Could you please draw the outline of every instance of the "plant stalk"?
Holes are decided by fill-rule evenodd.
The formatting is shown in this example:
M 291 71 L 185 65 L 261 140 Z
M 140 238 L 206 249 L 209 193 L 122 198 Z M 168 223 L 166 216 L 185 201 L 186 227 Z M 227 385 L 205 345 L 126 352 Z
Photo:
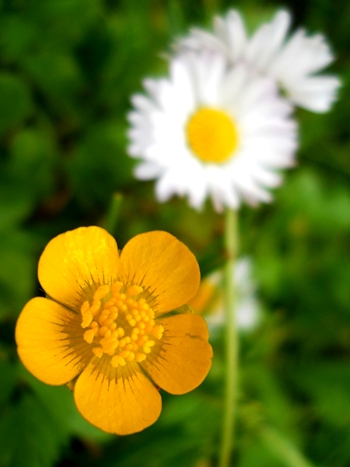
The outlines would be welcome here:
M 238 387 L 238 340 L 236 320 L 236 297 L 235 274 L 235 266 L 237 257 L 238 243 L 237 214 L 235 210 L 227 209 L 225 215 L 225 232 L 224 241 L 227 258 L 224 268 L 224 289 L 225 323 L 225 381 L 223 421 L 221 447 L 219 455 L 219 467 L 229 467 L 231 455 L 234 447 L 235 429 L 235 421 Z

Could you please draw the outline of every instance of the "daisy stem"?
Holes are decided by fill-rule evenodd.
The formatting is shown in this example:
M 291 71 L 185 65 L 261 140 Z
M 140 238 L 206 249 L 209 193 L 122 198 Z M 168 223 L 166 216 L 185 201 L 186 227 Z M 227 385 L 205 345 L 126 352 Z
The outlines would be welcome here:
M 104 224 L 104 228 L 112 235 L 114 235 L 116 231 L 116 227 L 118 222 L 120 211 L 121 210 L 122 198 L 123 198 L 121 193 L 114 193 L 111 200 Z
M 234 443 L 235 427 L 235 418 L 237 394 L 238 353 L 238 342 L 236 322 L 236 312 L 235 308 L 236 296 L 234 280 L 234 270 L 238 247 L 237 214 L 233 209 L 227 209 L 225 215 L 225 232 L 224 237 L 226 253 L 227 257 L 224 269 L 224 290 L 225 312 L 225 350 L 226 348 L 225 363 L 226 373 L 224 398 L 223 425 L 221 448 L 219 455 L 219 467 L 228 467 L 230 464 L 230 458 Z

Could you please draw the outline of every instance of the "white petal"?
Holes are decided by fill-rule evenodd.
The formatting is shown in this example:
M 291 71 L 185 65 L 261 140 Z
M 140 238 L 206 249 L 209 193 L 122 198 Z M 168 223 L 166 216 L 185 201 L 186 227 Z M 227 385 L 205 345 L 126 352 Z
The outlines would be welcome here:
M 168 200 L 172 195 L 176 193 L 176 191 L 175 184 L 170 172 L 166 172 L 161 178 L 159 178 L 156 184 L 156 195 L 157 199 L 161 202 L 164 202 Z
M 176 93 L 174 93 L 175 102 L 174 103 L 174 107 L 177 107 L 179 115 L 190 113 L 194 110 L 195 106 L 195 98 L 192 87 L 191 76 L 185 64 L 182 60 L 178 60 L 174 59 L 171 63 L 171 70 L 170 70 L 172 82 L 172 89 L 176 89 Z
M 235 188 L 226 171 L 220 166 L 208 165 L 207 169 L 209 188 L 214 205 L 215 209 L 219 212 L 222 212 L 224 206 L 227 206 L 233 209 L 237 209 L 239 205 L 239 199 L 236 192 Z
M 188 59 L 191 63 L 193 67 L 194 79 L 194 86 L 196 87 L 197 99 L 203 105 L 210 105 L 214 106 L 218 102 L 220 90 L 220 86 L 225 72 L 226 62 L 223 55 L 207 51 L 203 51 L 198 55 L 188 55 Z
M 174 46 L 175 52 L 180 54 L 188 52 L 200 52 L 203 48 L 214 51 L 222 53 L 226 53 L 226 47 L 224 43 L 218 38 L 212 34 L 197 28 L 192 28 L 188 36 L 179 39 L 175 42 Z
M 252 62 L 257 69 L 264 71 L 281 47 L 284 41 L 291 22 L 290 14 L 284 10 L 280 10 L 275 16 L 272 22 L 265 24 L 258 29 L 252 37 L 247 48 L 246 57 L 249 62 Z
M 340 84 L 330 84 L 323 89 L 306 86 L 305 81 L 320 72 L 334 60 L 332 52 L 324 37 L 320 34 L 309 36 L 303 29 L 299 29 L 288 38 L 287 34 L 291 21 L 291 16 L 287 11 L 282 9 L 276 13 L 272 21 L 262 24 L 249 40 L 242 18 L 237 11 L 232 10 L 224 17 L 215 17 L 212 35 L 199 29 L 192 30 L 188 38 L 183 41 L 187 43 L 187 49 L 201 53 L 205 51 L 215 52 L 226 58 L 234 70 L 240 63 L 246 65 L 252 72 L 271 79 L 282 88 L 292 103 L 317 112 L 324 112 L 328 110 L 335 99 L 336 90 Z M 212 89 L 215 85 L 202 88 L 205 101 L 211 104 Z M 238 94 L 225 84 L 221 96 L 224 100 L 225 95 L 234 97 Z M 199 81 L 204 82 L 206 72 L 201 71 Z M 308 84 L 314 82 L 308 80 Z M 209 77 L 206 84 L 210 81 Z
M 242 19 L 239 13 L 235 10 L 231 10 L 227 15 L 225 19 L 221 19 L 220 17 L 216 17 L 214 21 L 214 32 L 223 42 L 227 44 L 228 53 L 232 61 L 237 61 L 244 55 L 247 44 L 247 36 L 244 24 Z
M 220 95 L 219 102 L 223 107 L 229 108 L 233 108 L 235 114 L 237 111 L 237 104 L 238 98 L 242 92 L 242 88 L 247 85 L 251 77 L 244 65 L 238 63 L 238 65 L 229 69 L 223 79 Z
M 188 187 L 189 204 L 196 209 L 200 209 L 202 207 L 206 197 L 208 194 L 208 186 L 206 178 L 201 173 L 201 176 L 194 177 Z
M 142 180 L 151 180 L 158 177 L 162 174 L 163 170 L 160 166 L 151 162 L 146 162 L 138 165 L 134 170 L 134 174 L 137 179 Z
M 308 77 L 301 80 L 288 89 L 289 95 L 291 100 L 302 107 L 306 108 L 315 112 L 322 113 L 327 112 L 330 108 L 332 104 L 336 99 L 338 90 L 341 85 L 340 79 L 330 76 L 311 76 L 313 77 Z
M 152 100 L 145 96 L 141 94 L 137 94 L 132 96 L 131 101 L 135 108 L 139 110 L 147 113 L 153 111 L 155 108 L 154 103 Z
M 280 185 L 282 180 L 282 178 L 279 174 L 266 169 L 267 168 L 258 167 L 258 166 L 254 169 L 254 173 L 252 175 L 255 181 L 260 185 L 265 186 L 269 188 L 274 188 Z
M 328 45 L 323 36 L 319 35 L 312 37 L 307 37 L 305 31 L 300 29 L 292 36 L 279 53 L 271 67 L 270 72 L 279 79 L 287 80 L 303 76 L 317 72 L 330 64 L 333 60 L 333 56 Z

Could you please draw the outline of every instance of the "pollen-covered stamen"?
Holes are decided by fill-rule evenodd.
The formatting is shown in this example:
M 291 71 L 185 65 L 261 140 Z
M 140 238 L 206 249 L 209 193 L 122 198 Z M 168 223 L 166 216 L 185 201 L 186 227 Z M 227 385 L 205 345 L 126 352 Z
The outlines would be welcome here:
M 145 298 L 139 296 L 145 291 L 139 285 L 132 285 L 125 288 L 122 282 L 116 282 L 111 287 L 107 285 L 100 286 L 95 293 L 91 304 L 85 300 L 81 308 L 82 319 L 81 326 L 85 329 L 84 336 L 86 342 L 93 345 L 92 350 L 95 355 L 100 358 L 105 354 L 111 356 L 111 364 L 115 367 L 124 365 L 129 361 L 142 362 L 152 350 L 158 340 L 162 337 L 164 330 L 163 326 L 155 324 L 153 309 L 148 304 Z

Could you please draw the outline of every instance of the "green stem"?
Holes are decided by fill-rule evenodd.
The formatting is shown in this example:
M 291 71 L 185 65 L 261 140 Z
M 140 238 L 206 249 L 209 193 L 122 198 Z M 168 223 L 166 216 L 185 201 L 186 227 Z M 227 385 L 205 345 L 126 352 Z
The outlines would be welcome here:
M 235 307 L 236 295 L 234 279 L 234 272 L 238 246 L 237 215 L 235 211 L 227 209 L 225 216 L 225 246 L 227 257 L 226 263 L 224 269 L 224 289 L 225 311 L 225 337 L 226 359 L 225 364 L 226 372 L 224 400 L 223 426 L 221 447 L 219 459 L 219 467 L 229 467 L 231 454 L 234 445 L 235 427 L 235 418 L 237 395 L 238 351 L 238 342 Z
M 118 222 L 121 206 L 123 196 L 119 193 L 114 193 L 108 210 L 104 224 L 105 229 L 112 235 L 115 235 L 117 223 Z

